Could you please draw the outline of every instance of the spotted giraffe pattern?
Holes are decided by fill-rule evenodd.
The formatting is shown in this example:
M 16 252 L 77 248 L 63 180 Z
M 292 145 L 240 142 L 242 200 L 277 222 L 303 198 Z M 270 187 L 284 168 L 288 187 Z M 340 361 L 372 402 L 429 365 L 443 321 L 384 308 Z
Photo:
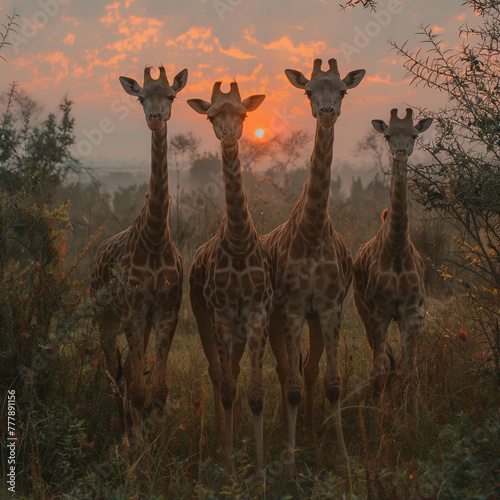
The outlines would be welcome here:
M 151 133 L 151 170 L 149 190 L 140 213 L 129 228 L 103 242 L 98 249 L 92 265 L 90 281 L 91 294 L 97 299 L 96 316 L 107 367 L 112 378 L 118 382 L 120 367 L 120 357 L 117 345 L 117 332 L 120 324 L 124 330 L 129 348 L 125 364 L 125 376 L 128 397 L 131 407 L 133 430 L 137 439 L 142 440 L 142 413 L 148 395 L 144 375 L 144 356 L 152 328 L 156 338 L 156 370 L 152 393 L 153 404 L 158 417 L 163 417 L 168 394 L 167 375 L 167 359 L 177 324 L 182 295 L 183 268 L 180 255 L 172 241 L 168 221 L 169 203 L 167 151 L 167 121 L 170 116 L 170 105 L 176 92 L 184 86 L 187 78 L 187 70 L 178 74 L 171 88 L 168 83 L 164 69 L 160 68 L 159 80 L 150 79 L 150 69 L 146 68 L 143 88 L 133 80 L 122 77 L 126 82 L 122 84 L 127 92 L 137 95 L 147 111 L 146 117 Z M 117 277 L 112 280 L 114 271 Z
M 217 137 L 221 140 L 223 177 L 225 198 L 225 214 L 218 231 L 207 243 L 199 248 L 194 257 L 189 277 L 191 302 L 205 354 L 209 363 L 209 373 L 213 384 L 216 420 L 220 421 L 220 402 L 224 408 L 225 430 L 224 444 L 230 470 L 234 471 L 231 455 L 233 436 L 233 409 L 240 366 L 240 361 L 247 343 L 250 368 L 250 381 L 247 390 L 247 400 L 253 414 L 257 453 L 257 469 L 260 474 L 263 470 L 263 422 L 264 388 L 262 377 L 262 366 L 268 325 L 272 301 L 272 286 L 268 255 L 258 236 L 248 209 L 248 202 L 243 183 L 238 145 L 246 112 L 257 108 L 265 96 L 251 96 L 242 102 L 236 82 L 232 82 L 230 93 L 220 92 L 220 81 L 214 85 L 211 102 L 194 99 L 187 101 L 198 113 L 206 114 L 213 125 Z
M 314 145 L 309 167 L 309 175 L 301 196 L 286 222 L 261 239 L 271 255 L 275 292 L 274 299 L 275 309 L 271 319 L 269 333 L 270 343 L 277 361 L 276 369 L 281 384 L 284 426 L 290 450 L 295 449 L 295 437 L 297 409 L 302 397 L 303 384 L 300 347 L 304 322 L 308 320 L 310 343 L 303 370 L 306 390 L 306 421 L 310 434 L 314 439 L 313 412 L 314 387 L 319 374 L 319 363 L 322 353 L 326 350 L 327 369 L 324 378 L 325 393 L 330 402 L 337 437 L 339 458 L 342 462 L 347 456 L 340 414 L 340 401 L 341 381 L 337 358 L 341 321 L 342 305 L 352 280 L 353 260 L 344 240 L 335 230 L 328 210 L 334 137 L 334 125 L 340 113 L 341 103 L 347 89 L 357 86 L 364 75 L 364 70 L 353 71 L 341 80 L 335 59 L 329 60 L 330 68 L 326 73 L 321 70 L 321 60 L 316 59 L 310 81 L 306 79 L 301 73 L 293 70 L 285 70 L 292 85 L 304 89 L 311 102 L 312 112 L 317 121 Z
M 369 343 L 373 353 L 373 362 L 370 374 L 374 395 L 380 396 L 390 373 L 393 362 L 392 352 L 386 342 L 387 329 L 392 320 L 398 321 L 401 337 L 401 352 L 399 362 L 399 368 L 410 382 L 416 382 L 416 341 L 422 330 L 423 316 L 423 305 L 425 296 L 423 260 L 410 240 L 407 191 L 407 161 L 413 150 L 414 141 L 417 135 L 427 129 L 433 121 L 428 119 L 422 120 L 414 127 L 410 108 L 404 119 L 399 119 L 395 108 L 391 113 L 390 126 L 378 120 L 372 122 L 376 130 L 384 134 L 390 146 L 392 158 L 392 167 L 389 208 L 383 213 L 381 227 L 373 238 L 358 249 L 354 265 L 354 302 L 365 327 Z

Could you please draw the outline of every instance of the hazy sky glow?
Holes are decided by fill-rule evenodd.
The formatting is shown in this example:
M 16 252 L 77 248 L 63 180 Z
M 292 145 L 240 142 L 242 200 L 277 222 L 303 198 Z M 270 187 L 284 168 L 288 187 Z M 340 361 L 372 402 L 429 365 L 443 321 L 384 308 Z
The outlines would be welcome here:
M 222 80 L 225 92 L 234 78 L 238 82 L 242 97 L 263 92 L 268 97 L 258 110 L 250 114 L 245 124 L 245 134 L 255 138 L 255 130 L 261 127 L 267 134 L 285 133 L 287 129 L 305 129 L 313 133 L 315 123 L 304 94 L 289 84 L 284 74 L 286 67 L 301 70 L 309 78 L 314 57 L 323 58 L 325 70 L 329 57 L 336 57 L 342 77 L 353 69 L 366 69 L 367 75 L 358 88 L 351 90 L 343 103 L 342 114 L 335 128 L 335 159 L 347 160 L 357 140 L 370 129 L 370 121 L 375 118 L 388 119 L 390 108 L 397 107 L 402 110 L 409 105 L 435 107 L 446 104 L 441 97 L 420 87 L 411 86 L 396 54 L 389 51 L 389 39 L 402 43 L 408 39 L 411 47 L 417 48 L 422 37 L 416 34 L 420 23 L 429 24 L 452 45 L 460 43 L 458 28 L 466 22 L 474 24 L 474 16 L 461 0 L 379 0 L 377 13 L 359 8 L 341 11 L 338 0 L 176 0 L 164 1 L 118 0 L 114 1 L 40 0 L 10 0 L 0 2 L 3 23 L 6 14 L 19 13 L 17 34 L 3 54 L 8 62 L 0 61 L 0 89 L 5 92 L 12 81 L 16 81 L 48 111 L 54 110 L 65 94 L 74 101 L 74 115 L 76 119 L 77 153 L 94 164 L 104 163 L 108 159 L 143 162 L 149 158 L 149 133 L 141 106 L 121 89 L 119 75 L 131 76 L 142 84 L 144 66 L 164 64 L 170 81 L 185 66 L 189 71 L 188 84 L 178 95 L 169 124 L 169 134 L 191 131 L 203 139 L 202 149 L 217 150 L 219 145 L 208 122 L 192 111 L 185 101 L 196 97 L 208 100 L 214 80 Z

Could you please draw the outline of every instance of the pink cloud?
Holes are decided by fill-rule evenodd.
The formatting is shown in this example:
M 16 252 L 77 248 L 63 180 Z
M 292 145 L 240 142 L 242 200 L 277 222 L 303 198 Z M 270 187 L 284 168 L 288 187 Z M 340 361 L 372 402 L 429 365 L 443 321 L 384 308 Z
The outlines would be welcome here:
M 229 49 L 225 50 L 222 48 L 217 38 L 215 38 L 214 41 L 218 47 L 220 52 L 223 54 L 239 59 L 249 59 L 257 57 L 254 55 L 246 54 L 240 49 L 232 45 Z
M 62 41 L 64 44 L 69 45 L 73 45 L 73 44 L 75 40 L 75 35 L 70 33 L 68 33 L 68 34 Z
M 281 38 L 269 44 L 263 44 L 263 47 L 267 50 L 277 50 L 287 52 L 293 55 L 299 55 L 304 58 L 312 58 L 320 52 L 324 52 L 326 49 L 326 43 L 322 41 L 312 42 L 305 44 L 302 42 L 296 47 L 286 35 Z
M 367 81 L 375 83 L 381 83 L 387 85 L 395 86 L 402 85 L 408 85 L 410 81 L 411 80 L 405 80 L 397 82 L 395 82 L 391 81 L 391 75 L 387 74 L 385 78 L 380 75 L 380 73 L 376 73 L 378 74 L 372 77 L 366 77 Z

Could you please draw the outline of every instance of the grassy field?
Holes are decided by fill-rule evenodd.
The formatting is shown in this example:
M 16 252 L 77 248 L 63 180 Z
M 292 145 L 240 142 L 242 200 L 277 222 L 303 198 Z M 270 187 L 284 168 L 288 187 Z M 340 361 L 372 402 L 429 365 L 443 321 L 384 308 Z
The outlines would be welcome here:
M 212 389 L 204 356 L 188 301 L 183 302 L 179 325 L 169 359 L 169 397 L 165 424 L 159 424 L 151 415 L 151 402 L 147 404 L 145 415 L 146 442 L 143 447 L 127 449 L 122 443 L 122 431 L 111 425 L 116 412 L 96 335 L 89 322 L 86 328 L 74 331 L 64 345 L 59 345 L 59 355 L 50 359 L 18 396 L 20 449 L 19 458 L 23 471 L 18 477 L 17 498 L 270 498 L 494 498 L 500 491 L 497 477 L 500 469 L 500 443 L 498 435 L 498 400 L 480 373 L 483 352 L 480 343 L 469 337 L 465 340 L 465 325 L 456 324 L 455 304 L 428 299 L 425 332 L 419 343 L 420 390 L 418 424 L 409 419 L 403 390 L 395 375 L 381 410 L 370 406 L 368 376 L 372 357 L 350 293 L 345 303 L 339 360 L 343 380 L 342 415 L 350 460 L 346 466 L 336 466 L 336 443 L 334 433 L 328 424 L 329 404 L 323 393 L 321 373 L 318 381 L 314 412 L 318 442 L 306 440 L 303 403 L 300 408 L 297 435 L 296 471 L 291 472 L 283 445 L 280 390 L 270 349 L 266 350 L 264 376 L 266 391 L 264 418 L 266 477 L 264 484 L 254 476 L 254 448 L 252 419 L 245 396 L 248 374 L 247 360 L 243 358 L 236 405 L 235 451 L 236 477 L 230 479 L 225 471 L 220 431 L 215 428 Z M 152 382 L 154 340 L 151 341 L 146 368 L 148 387 Z M 368 442 L 367 430 L 376 418 L 380 432 L 375 442 Z M 394 324 L 390 331 L 390 342 L 396 352 L 400 340 Z M 304 332 L 304 351 L 307 340 L 307 327 Z

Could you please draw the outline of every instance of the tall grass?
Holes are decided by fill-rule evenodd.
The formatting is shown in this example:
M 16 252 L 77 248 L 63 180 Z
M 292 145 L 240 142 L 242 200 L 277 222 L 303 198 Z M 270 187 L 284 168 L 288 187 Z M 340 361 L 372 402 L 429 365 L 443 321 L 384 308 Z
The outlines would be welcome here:
M 448 306 L 432 301 L 427 315 L 425 333 L 419 343 L 420 392 L 418 426 L 408 417 L 403 390 L 395 379 L 386 393 L 382 409 L 376 409 L 370 404 L 368 375 L 371 354 L 350 297 L 346 301 L 340 352 L 340 366 L 343 379 L 342 415 L 350 460 L 347 467 L 338 467 L 335 462 L 335 436 L 328 424 L 329 404 L 323 393 L 320 374 L 314 411 L 318 442 L 308 442 L 305 432 L 304 407 L 300 407 L 296 473 L 290 474 L 283 448 L 279 386 L 270 349 L 266 351 L 264 366 L 266 401 L 264 412 L 266 483 L 261 485 L 254 476 L 253 420 L 244 395 L 248 379 L 247 358 L 243 357 L 236 408 L 235 448 L 236 478 L 229 478 L 225 472 L 220 429 L 215 426 L 211 383 L 189 304 L 183 303 L 178 330 L 170 353 L 168 378 L 170 389 L 165 426 L 148 426 L 146 442 L 137 455 L 128 453 L 122 442 L 122 430 L 113 429 L 110 415 L 115 409 L 95 332 L 83 317 L 69 339 L 38 373 L 20 389 L 18 400 L 19 463 L 23 471 L 18 477 L 17 498 L 220 498 L 225 496 L 243 498 L 262 496 L 266 498 L 437 498 L 491 498 L 500 491 L 492 475 L 499 469 L 500 445 L 498 437 L 498 401 L 489 394 L 487 384 L 473 375 L 481 362 L 481 347 L 449 325 L 453 320 Z M 377 442 L 370 443 L 364 430 L 375 417 L 382 427 Z M 146 367 L 148 387 L 152 381 L 153 349 L 150 345 Z M 391 328 L 390 343 L 397 347 L 397 331 Z M 159 446 L 159 433 L 165 433 L 166 447 Z M 144 415 L 151 413 L 152 405 L 148 402 Z M 307 343 L 307 329 L 304 338 L 304 348 Z

